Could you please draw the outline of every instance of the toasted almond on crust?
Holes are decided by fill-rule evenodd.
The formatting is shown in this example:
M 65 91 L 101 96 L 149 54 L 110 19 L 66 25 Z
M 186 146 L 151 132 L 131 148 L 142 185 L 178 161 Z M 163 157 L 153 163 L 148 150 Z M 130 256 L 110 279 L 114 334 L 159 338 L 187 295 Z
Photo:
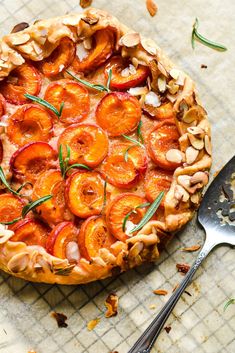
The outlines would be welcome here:
M 120 38 L 119 43 L 121 45 L 123 45 L 127 47 L 133 47 L 139 44 L 140 42 L 140 37 L 139 33 L 135 32 L 129 32 Z
M 80 5 L 82 8 L 86 8 L 90 6 L 91 6 L 92 2 L 92 0 L 80 0 Z
M 181 151 L 177 149 L 171 149 L 167 151 L 165 156 L 168 161 L 173 163 L 177 163 L 177 164 L 182 162 L 183 160 L 183 155 Z
M 141 38 L 141 44 L 144 49 L 151 55 L 155 55 L 157 54 L 157 50 L 154 43 L 151 39 L 143 38 Z
M 155 0 L 146 0 L 146 6 L 149 13 L 153 18 L 155 16 L 158 10 L 158 8 L 155 2 L 153 1 Z
M 16 33 L 21 31 L 29 27 L 29 24 L 25 22 L 20 22 L 22 23 L 17 24 L 12 28 L 11 33 Z
M 194 193 L 190 198 L 191 202 L 195 204 L 196 205 L 198 205 L 200 201 L 201 197 L 201 194 L 197 192 L 198 193 Z
M 195 135 L 189 134 L 188 135 L 189 139 L 191 144 L 194 148 L 198 150 L 202 150 L 204 147 L 204 140 L 199 138 L 196 138 Z
M 159 91 L 162 93 L 164 93 L 165 92 L 167 87 L 166 82 L 166 77 L 162 74 L 160 74 L 157 80 L 158 86 Z
M 17 34 L 13 37 L 11 39 L 11 43 L 14 45 L 20 45 L 25 43 L 29 41 L 30 39 L 30 35 L 27 33 L 21 33 Z
M 212 149 L 210 140 L 208 135 L 205 135 L 204 141 L 205 143 L 205 148 L 206 152 L 210 155 L 212 154 Z
M 180 185 L 176 185 L 175 188 L 174 194 L 175 198 L 179 201 L 187 202 L 189 200 L 189 196 L 190 197 L 188 192 Z
M 176 80 L 179 78 L 180 73 L 178 69 L 171 69 L 169 73 L 170 73 L 170 76 Z
M 153 290 L 153 293 L 157 295 L 163 295 L 164 296 L 168 294 L 168 291 L 163 289 L 159 289 L 157 290 Z
M 200 152 L 193 147 L 191 146 L 187 148 L 185 154 L 186 158 L 186 162 L 187 164 L 191 164 L 194 163 L 198 156 L 199 153 Z
M 94 25 L 98 23 L 99 19 L 94 17 L 90 17 L 86 16 L 87 17 L 82 17 L 81 20 L 90 25 Z
M 7 265 L 7 267 L 10 272 L 17 273 L 24 271 L 27 267 L 30 259 L 29 253 L 25 252 L 21 252 L 13 256 L 10 260 Z
M 202 135 L 204 134 L 204 130 L 201 128 L 197 126 L 190 126 L 192 127 L 188 127 L 187 130 L 190 134 L 195 135 Z
M 198 171 L 200 172 L 196 172 L 190 179 L 190 183 L 193 185 L 200 183 L 205 186 L 208 182 L 209 180 L 208 173 L 206 172 Z

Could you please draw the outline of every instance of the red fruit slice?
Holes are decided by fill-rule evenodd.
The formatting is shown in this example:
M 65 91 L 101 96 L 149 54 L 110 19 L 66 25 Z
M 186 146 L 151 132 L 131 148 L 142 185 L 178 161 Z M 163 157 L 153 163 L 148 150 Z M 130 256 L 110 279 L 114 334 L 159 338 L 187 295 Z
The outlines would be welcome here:
M 66 69 L 72 62 L 74 58 L 75 54 L 75 45 L 73 41 L 67 37 L 61 39 L 60 43 L 57 47 L 52 53 L 49 57 L 39 62 L 39 68 L 45 76 L 49 77 L 57 75 Z
M 83 86 L 78 83 L 68 80 L 64 79 L 53 83 L 49 84 L 45 93 L 44 99 L 51 104 L 59 111 L 61 106 L 61 103 L 64 102 L 64 105 L 60 119 L 61 123 L 70 124 L 76 123 L 84 119 L 88 116 L 90 108 L 90 101 L 87 89 Z
M 11 158 L 10 162 L 11 168 L 15 177 L 20 180 L 26 180 L 30 182 L 35 182 L 40 174 L 51 167 L 53 167 L 57 158 L 57 154 L 55 150 L 48 144 L 44 142 L 34 142 L 26 145 L 20 148 L 15 152 Z
M 121 92 L 114 92 L 105 95 L 100 102 L 97 107 L 96 112 L 96 120 L 99 126 L 101 126 L 111 136 L 118 136 L 123 134 L 127 134 L 134 130 L 137 126 L 141 118 L 141 109 L 139 101 L 134 97 L 127 93 Z
M 143 197 L 132 193 L 124 193 L 115 197 L 108 207 L 106 219 L 109 228 L 111 232 L 118 240 L 125 241 L 128 237 L 124 231 L 123 233 L 123 223 L 125 218 L 129 212 L 135 210 L 135 213 L 133 213 L 129 216 L 128 220 L 134 224 L 138 224 L 143 217 L 146 211 L 146 208 L 135 208 L 138 206 L 147 202 Z
M 113 185 L 122 188 L 128 189 L 134 186 L 139 180 L 142 174 L 145 173 L 147 166 L 147 161 L 146 156 L 144 151 L 141 147 L 132 145 L 128 143 L 113 143 L 111 154 L 107 156 L 101 166 L 101 172 L 104 177 L 109 182 Z M 129 149 L 128 151 L 127 160 L 125 160 L 125 152 Z
M 80 257 L 79 251 L 77 243 L 78 231 L 72 222 L 62 222 L 55 226 L 49 235 L 47 240 L 46 247 L 47 252 L 51 254 L 56 257 L 64 259 L 67 258 L 71 262 L 78 262 Z
M 11 229 L 15 232 L 14 236 L 9 240 L 17 242 L 23 242 L 30 246 L 31 245 L 39 245 L 43 247 L 45 247 L 47 238 L 49 232 L 49 228 L 44 224 L 38 220 L 29 218 L 25 219 L 20 221 L 13 225 Z
M 165 157 L 167 151 L 171 149 L 179 149 L 179 144 L 178 140 L 180 136 L 175 123 L 171 120 L 167 120 L 157 124 L 154 128 L 150 133 L 148 139 L 148 152 L 150 156 L 157 165 L 162 168 L 169 170 L 173 170 L 181 164 L 170 162 Z
M 114 47 L 114 34 L 111 30 L 107 29 L 103 29 L 95 32 L 92 38 L 93 41 L 92 48 L 88 53 L 88 54 L 82 61 L 76 56 L 72 64 L 73 69 L 77 72 L 87 72 L 103 64 L 111 55 L 113 51 Z
M 6 110 L 6 102 L 4 97 L 1 93 L 0 96 L 0 117 L 5 114 Z
M 144 188 L 145 186 L 146 197 L 148 201 L 153 202 L 161 191 L 168 192 L 170 188 L 172 181 L 172 173 L 163 170 L 157 169 L 153 169 L 146 175 L 145 179 Z M 164 206 L 164 199 L 163 199 L 160 206 Z
M 7 133 L 9 140 L 19 146 L 22 146 L 27 143 L 39 141 L 47 141 L 51 138 L 52 134 L 52 129 L 53 125 L 51 116 L 46 110 L 36 105 L 28 104 L 22 107 L 18 108 L 14 114 L 10 116 L 8 120 Z
M 72 174 L 68 179 L 66 183 L 66 190 L 65 194 L 68 207 L 73 214 L 82 218 L 86 218 L 93 215 L 97 215 L 101 213 L 103 205 L 104 199 L 104 185 L 100 176 L 97 172 L 82 172 L 78 171 L 78 172 Z
M 129 62 L 125 62 L 121 57 L 117 56 L 116 57 L 112 57 L 108 64 L 106 65 L 105 70 L 105 75 L 107 79 L 108 77 L 108 73 L 110 69 L 112 70 L 112 74 L 110 87 L 114 89 L 121 89 L 119 90 L 128 89 L 137 86 L 147 79 L 147 78 L 149 74 L 149 68 L 146 66 L 142 65 L 138 65 L 137 69 L 136 70 L 133 66 L 134 72 L 132 74 L 129 70 L 129 74 L 128 75 Z M 125 68 L 127 72 L 127 76 L 123 74 Z
M 150 118 L 155 119 L 163 120 L 170 119 L 174 119 L 175 117 L 175 112 L 173 108 L 173 104 L 169 102 L 163 104 L 159 107 L 155 107 L 150 105 L 146 105 L 146 103 L 143 108 L 143 112 L 147 114 Z
M 65 184 L 63 179 L 59 170 L 50 170 L 46 171 L 39 176 L 34 185 L 32 197 L 33 200 L 36 200 L 44 196 L 49 195 L 53 195 L 53 197 L 49 200 L 37 207 L 38 212 L 40 212 L 40 216 L 49 223 L 58 223 L 64 220 L 67 212 L 67 217 L 69 217 L 68 212 L 66 208 L 64 196 L 64 192 Z
M 99 256 L 99 250 L 102 248 L 109 248 L 116 240 L 110 233 L 107 227 L 105 220 L 100 216 L 92 216 L 83 223 L 78 236 L 78 241 L 80 252 L 82 257 L 85 257 L 88 261 L 93 257 Z
M 17 218 L 21 216 L 22 209 L 24 205 L 23 201 L 19 198 L 11 194 L 1 194 L 0 197 L 0 223 L 3 222 L 10 222 Z
M 41 77 L 38 71 L 31 65 L 25 63 L 13 70 L 9 76 L 0 84 L 0 88 L 1 92 L 8 102 L 19 105 L 20 104 L 26 104 L 29 100 L 23 96 L 27 93 L 36 96 L 39 94 L 41 87 Z
M 95 125 L 87 124 L 78 124 L 67 128 L 63 132 L 60 137 L 58 141 L 58 146 L 63 145 L 61 146 L 69 145 L 71 151 L 70 160 L 70 164 L 81 163 L 91 167 L 94 167 L 101 163 L 103 159 L 104 159 L 108 152 L 108 139 L 105 132 L 102 129 Z M 64 151 L 66 150 L 64 147 Z M 66 157 L 66 155 L 63 156 Z

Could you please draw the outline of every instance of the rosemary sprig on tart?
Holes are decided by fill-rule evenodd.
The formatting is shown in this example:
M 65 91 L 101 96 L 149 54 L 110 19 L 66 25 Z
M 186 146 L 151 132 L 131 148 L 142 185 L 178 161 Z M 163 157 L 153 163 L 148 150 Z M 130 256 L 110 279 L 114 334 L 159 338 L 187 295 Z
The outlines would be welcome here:
M 95 84 L 91 83 L 88 81 L 82 79 L 76 76 L 68 70 L 66 70 L 67 74 L 68 74 L 75 79 L 75 80 L 89 88 L 90 88 L 103 92 L 110 92 L 110 84 L 112 76 L 112 71 L 113 70 L 109 69 L 108 76 L 107 84 L 106 86 L 99 84 Z
M 59 111 L 51 104 L 47 101 L 39 97 L 29 94 L 25 94 L 24 96 L 32 101 L 37 103 L 45 107 L 50 110 L 54 113 L 55 113 L 59 120 L 61 116 L 64 106 L 64 102 L 61 103 Z
M 82 168 L 87 170 L 91 170 L 92 169 L 84 164 L 78 163 L 73 164 L 69 166 L 69 162 L 71 153 L 71 151 L 70 147 L 66 144 L 66 148 L 67 154 L 65 158 L 63 158 L 63 147 L 61 144 L 59 147 L 59 162 L 61 173 L 63 178 L 65 178 L 67 172 L 72 169 L 75 168 Z
M 129 212 L 128 212 L 123 221 L 122 229 L 124 233 L 126 229 L 126 224 L 130 216 L 134 213 L 136 213 L 136 209 L 139 209 L 144 208 L 150 205 L 150 203 L 148 202 L 141 204 L 137 206 L 132 210 Z

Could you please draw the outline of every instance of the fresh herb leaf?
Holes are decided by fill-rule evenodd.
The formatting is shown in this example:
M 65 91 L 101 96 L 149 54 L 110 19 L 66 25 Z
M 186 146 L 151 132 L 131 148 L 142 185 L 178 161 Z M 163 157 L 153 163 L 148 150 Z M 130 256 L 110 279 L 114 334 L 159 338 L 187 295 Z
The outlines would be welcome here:
M 95 89 L 99 91 L 106 92 L 110 92 L 110 90 L 108 86 L 110 84 L 109 79 L 108 77 L 107 87 L 103 85 L 99 84 L 93 84 L 85 80 L 79 78 L 70 72 L 71 71 L 66 70 L 67 73 L 77 81 L 81 83 L 87 87 L 90 88 Z M 110 79 L 111 81 L 111 78 L 109 74 Z
M 195 39 L 199 41 L 203 44 L 213 49 L 220 51 L 226 51 L 227 49 L 224 45 L 214 42 L 208 39 L 203 36 L 198 32 L 198 28 L 199 22 L 197 18 L 196 18 L 194 23 L 192 33 L 191 40 L 192 48 L 195 49 Z
M 144 144 L 144 140 L 141 130 L 141 128 L 143 124 L 143 123 L 140 119 L 140 121 L 137 127 L 137 134 L 139 141 L 143 144 Z
M 64 178 L 65 171 L 64 164 L 63 153 L 62 149 L 62 145 L 60 145 L 59 148 L 59 164 L 62 176 Z
M 131 231 L 131 233 L 132 233 L 139 230 L 140 229 L 150 220 L 158 208 L 161 202 L 164 195 L 164 191 L 160 192 L 156 199 L 154 201 L 150 206 L 146 213 L 142 219 Z
M 125 215 L 127 216 L 125 216 L 123 221 L 122 228 L 123 232 L 125 232 L 126 227 L 126 223 L 128 219 L 131 215 L 131 214 L 136 213 L 136 209 L 139 209 L 147 207 L 151 204 L 147 202 L 148 203 L 144 203 L 137 206 L 132 210 Z
M 233 298 L 229 300 L 225 303 L 224 308 L 224 312 L 228 307 L 229 306 L 233 304 L 235 304 L 235 298 Z
M 74 164 L 70 166 L 65 170 L 65 175 L 70 169 L 77 168 L 83 168 L 89 170 L 91 170 L 91 168 L 86 165 L 82 164 Z
M 19 195 L 19 193 L 11 188 L 10 184 L 7 181 L 2 168 L 0 165 L 0 179 L 3 185 L 5 185 L 5 186 L 11 193 L 15 195 Z
M 106 86 L 109 92 L 110 90 L 110 86 L 112 75 L 112 69 L 109 69 L 108 71 L 108 75 L 107 86 Z
M 11 225 L 22 219 L 23 218 L 19 217 L 12 220 L 13 221 L 5 222 L 0 222 L 0 224 L 7 225 Z
M 131 137 L 124 134 L 122 136 L 129 141 L 133 142 L 134 144 L 140 146 L 141 148 L 145 148 L 144 145 L 137 140 Z
M 54 272 L 55 275 L 66 276 L 68 276 L 72 271 L 75 266 L 75 264 L 71 264 L 71 265 L 66 266 L 68 267 L 60 268 L 54 268 L 53 272 Z
M 51 104 L 45 100 L 36 96 L 29 94 L 25 94 L 24 96 L 29 99 L 49 109 L 54 113 L 56 114 L 59 119 L 61 116 L 64 105 L 64 102 L 62 102 L 60 107 L 59 111 Z
M 107 197 L 107 180 L 105 180 L 104 185 L 104 196 L 103 207 L 102 209 L 103 211 L 106 205 Z
M 66 174 L 70 169 L 77 168 L 83 168 L 89 170 L 91 170 L 91 168 L 83 164 L 77 164 L 77 163 L 70 166 L 68 166 L 70 158 L 71 152 L 71 150 L 68 144 L 64 145 L 66 146 L 67 154 L 65 158 L 63 158 L 63 147 L 61 144 L 59 147 L 59 162 L 61 173 L 63 178 L 65 178 Z
M 128 162 L 128 153 L 130 149 L 136 146 L 137 145 L 132 145 L 128 147 L 124 153 L 124 158 L 125 162 Z
M 47 196 L 43 196 L 43 197 L 36 200 L 32 202 L 30 202 L 25 206 L 23 207 L 22 212 L 22 218 L 26 218 L 25 217 L 29 212 L 33 210 L 37 207 L 41 205 L 43 203 L 47 201 L 52 198 L 52 195 L 45 195 Z
M 30 182 L 27 181 L 23 183 L 16 191 L 18 193 L 27 185 L 31 185 L 29 186 L 33 187 L 33 184 Z

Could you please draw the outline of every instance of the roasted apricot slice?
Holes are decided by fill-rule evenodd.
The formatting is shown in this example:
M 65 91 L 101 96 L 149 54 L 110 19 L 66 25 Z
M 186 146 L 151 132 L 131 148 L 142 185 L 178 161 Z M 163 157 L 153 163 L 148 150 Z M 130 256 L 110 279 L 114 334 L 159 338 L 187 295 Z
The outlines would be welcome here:
M 41 77 L 39 73 L 36 68 L 29 64 L 26 63 L 13 70 L 9 76 L 0 84 L 0 90 L 3 95 L 8 102 L 14 104 L 18 105 L 27 103 L 28 99 L 23 95 L 27 94 L 25 93 L 37 96 L 39 94 L 41 86 Z
M 109 182 L 113 185 L 122 188 L 128 189 L 134 186 L 139 180 L 142 174 L 146 171 L 147 165 L 147 161 L 146 156 L 144 151 L 141 147 L 132 145 L 128 143 L 116 143 L 113 144 L 111 153 L 105 159 L 101 166 L 101 172 L 104 177 Z M 128 155 L 125 161 L 125 153 L 128 148 Z
M 93 215 L 97 215 L 101 213 L 103 205 L 104 199 L 104 184 L 100 176 L 97 172 L 81 172 L 79 171 L 72 174 L 68 179 L 66 183 L 66 190 L 65 194 L 68 207 L 73 214 L 82 218 L 86 218 Z
M 3 222 L 10 222 L 17 218 L 21 216 L 22 209 L 24 205 L 23 201 L 19 198 L 11 194 L 6 193 L 0 195 L 0 223 Z
M 125 90 L 136 86 L 140 84 L 147 79 L 149 72 L 149 68 L 143 65 L 139 65 L 136 70 L 132 64 L 131 67 L 129 62 L 125 62 L 121 57 L 117 56 L 112 58 L 108 63 L 105 68 L 105 75 L 108 79 L 108 73 L 111 68 L 112 72 L 112 76 L 111 78 L 110 87 L 113 89 Z
M 172 179 L 172 174 L 171 172 L 159 169 L 154 169 L 150 171 L 149 171 L 145 178 L 144 188 L 145 188 L 146 197 L 148 201 L 153 202 L 157 197 L 161 191 L 165 191 L 165 195 L 169 190 L 171 185 Z M 164 203 L 164 199 L 163 199 L 160 206 L 162 205 L 163 207 Z
M 121 92 L 114 92 L 105 95 L 101 100 L 97 107 L 96 112 L 96 120 L 99 126 L 101 126 L 111 136 L 118 136 L 123 134 L 127 134 L 134 130 L 137 126 L 141 118 L 141 109 L 139 101 L 134 97 L 127 93 Z
M 132 222 L 134 228 L 134 225 L 139 223 L 143 217 L 146 211 L 146 208 L 139 208 L 137 207 L 147 202 L 143 197 L 132 193 L 125 193 L 120 195 L 119 195 L 112 200 L 108 207 L 106 219 L 109 228 L 112 234 L 119 240 L 124 241 L 128 238 L 127 234 L 123 230 L 123 223 L 126 216 L 132 211 L 133 211 L 128 218 L 128 221 Z
M 82 257 L 84 257 L 89 260 L 93 257 L 99 256 L 99 250 L 102 248 L 109 248 L 116 240 L 110 233 L 107 227 L 105 220 L 100 216 L 92 216 L 85 221 L 82 225 L 78 237 L 78 241 L 80 252 Z
M 71 262 L 78 262 L 80 258 L 79 248 L 77 243 L 78 231 L 72 222 L 62 222 L 55 226 L 49 235 L 47 240 L 46 247 L 47 252 L 51 254 L 56 257 L 64 259 L 67 258 Z
M 143 112 L 150 117 L 150 118 L 159 120 L 174 119 L 175 117 L 175 112 L 172 103 L 168 102 L 169 103 L 165 103 L 158 107 L 156 107 L 149 105 L 145 104 L 143 107 Z
M 48 141 L 52 135 L 52 129 L 53 125 L 51 116 L 46 110 L 39 106 L 31 104 L 27 104 L 17 109 L 15 113 L 10 116 L 8 120 L 7 133 L 9 140 L 15 144 L 19 146 L 32 142 L 39 141 Z
M 54 106 L 59 112 L 61 105 L 62 101 L 64 104 L 60 120 L 62 123 L 69 124 L 77 123 L 87 117 L 89 113 L 90 107 L 90 102 L 88 93 L 87 89 L 83 86 L 76 82 L 64 79 L 53 83 L 49 84 L 45 93 L 44 99 Z
M 173 170 L 179 166 L 180 164 L 168 161 L 165 156 L 167 151 L 171 149 L 179 149 L 179 143 L 178 141 L 180 136 L 177 128 L 175 124 L 172 120 L 165 120 L 167 121 L 160 122 L 156 125 L 150 133 L 148 139 L 148 152 L 153 161 L 160 167 L 164 169 Z
M 94 167 L 101 163 L 103 159 L 104 159 L 108 152 L 108 139 L 105 132 L 99 127 L 95 125 L 89 124 L 78 124 L 69 127 L 63 131 L 58 141 L 58 146 L 63 145 L 61 146 L 69 145 L 71 151 L 70 158 L 70 164 L 78 163 L 82 163 L 90 167 Z
M 17 179 L 22 180 L 26 180 L 30 182 L 34 182 L 38 177 L 39 174 L 48 169 L 54 165 L 57 158 L 57 154 L 55 150 L 47 143 L 43 142 L 34 142 L 23 146 L 16 151 L 12 156 L 10 162 L 11 168 L 14 175 Z
M 5 114 L 6 110 L 6 104 L 5 99 L 1 93 L 0 96 L 0 117 Z
M 114 47 L 114 34 L 111 30 L 107 29 L 103 29 L 95 32 L 92 38 L 92 49 L 89 51 L 87 56 L 81 60 L 76 56 L 72 64 L 73 69 L 77 72 L 87 72 L 103 64 L 111 55 L 113 51 Z
M 23 242 L 27 244 L 28 245 L 39 245 L 43 247 L 45 247 L 47 238 L 49 232 L 49 228 L 44 224 L 38 220 L 31 218 L 27 218 L 19 221 L 11 227 L 11 230 L 13 230 L 15 234 L 14 235 L 10 240 L 12 241 L 19 242 Z
M 32 199 L 35 200 L 47 195 L 52 195 L 53 197 L 49 200 L 37 207 L 38 212 L 40 212 L 40 216 L 49 223 L 58 223 L 64 220 L 67 212 L 67 217 L 69 217 L 69 212 L 66 208 L 65 204 L 64 193 L 65 183 L 59 170 L 49 170 L 42 173 L 35 182 L 32 195 Z
M 72 62 L 74 58 L 75 54 L 75 45 L 73 41 L 67 37 L 61 39 L 60 43 L 57 47 L 51 54 L 50 56 L 43 60 L 39 63 L 39 68 L 45 76 L 49 77 L 57 75 L 60 73 L 69 66 Z

